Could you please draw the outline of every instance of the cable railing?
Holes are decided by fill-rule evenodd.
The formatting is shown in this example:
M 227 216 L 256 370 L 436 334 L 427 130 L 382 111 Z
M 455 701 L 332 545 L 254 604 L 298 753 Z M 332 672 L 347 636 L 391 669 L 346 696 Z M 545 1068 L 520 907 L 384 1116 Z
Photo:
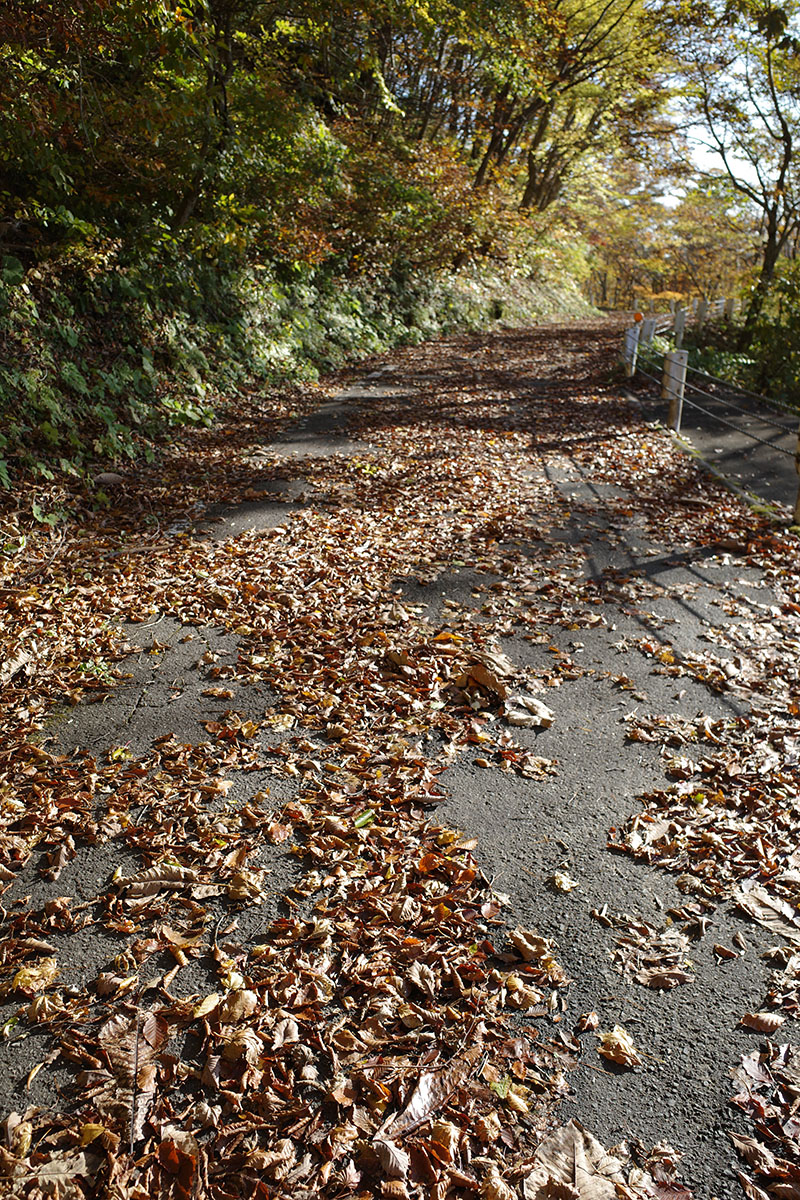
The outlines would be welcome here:
M 796 409 L 782 400 L 772 397 L 765 397 L 740 385 L 710 374 L 695 367 L 687 367 L 689 372 L 700 376 L 725 388 L 725 389 L 755 400 L 769 407 L 790 415 L 796 415 Z
M 729 420 L 717 413 L 714 413 L 684 396 L 684 404 L 689 407 L 704 414 L 723 425 L 737 432 L 751 441 L 765 446 L 794 460 L 795 454 L 776 444 L 745 430 L 739 425 Z
M 719 403 L 724 403 L 727 407 L 748 417 L 756 417 L 764 423 L 772 425 L 776 428 L 788 433 L 793 433 L 796 429 L 796 423 L 790 425 L 775 421 L 769 421 L 751 409 L 747 409 L 726 398 L 721 397 L 688 383 L 687 386 L 697 393 Z M 704 378 L 708 378 L 724 387 L 726 386 L 724 382 L 701 372 L 692 372 L 698 373 Z M 762 405 L 771 410 L 771 405 L 763 398 L 751 393 Z M 688 369 L 689 373 L 693 371 L 692 367 Z
M 660 389 L 662 398 L 669 402 L 668 424 L 675 433 L 679 433 L 684 405 L 713 422 L 732 430 L 755 445 L 764 446 L 774 453 L 793 459 L 798 475 L 798 490 L 792 519 L 794 524 L 800 524 L 800 427 L 772 419 L 772 415 L 785 415 L 793 410 L 772 398 L 754 393 L 695 368 L 688 368 L 688 352 L 680 346 L 685 328 L 685 309 L 673 313 L 644 319 L 637 316 L 637 324 L 624 332 L 622 357 L 627 376 L 631 378 L 637 373 Z M 730 417 L 739 414 L 776 431 L 779 438 L 796 433 L 797 439 L 794 452 L 777 443 L 774 435 L 761 436 Z M 752 399 L 760 408 L 745 408 L 726 395 L 716 394 L 686 378 L 688 373 L 737 396 Z M 734 315 L 732 301 L 718 301 L 705 307 L 701 314 L 700 325 L 710 317 L 722 315 L 729 319 Z M 647 365 L 663 360 L 662 374 L 660 379 L 637 364 L 640 346 L 648 352 Z M 673 332 L 676 348 L 663 353 L 653 346 L 654 336 L 668 332 Z M 710 402 L 714 409 L 698 403 L 698 399 Z

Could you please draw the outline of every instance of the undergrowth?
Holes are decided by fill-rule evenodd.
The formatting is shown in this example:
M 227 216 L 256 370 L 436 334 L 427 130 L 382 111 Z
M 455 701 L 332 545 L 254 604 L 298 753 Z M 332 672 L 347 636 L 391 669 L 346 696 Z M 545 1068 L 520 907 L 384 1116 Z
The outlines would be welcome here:
M 757 396 L 762 396 L 791 411 L 800 411 L 800 380 L 797 376 L 798 367 L 788 355 L 783 371 L 768 369 L 763 358 L 754 350 L 743 352 L 736 347 L 737 328 L 712 327 L 704 335 L 702 341 L 685 338 L 683 348 L 688 351 L 688 369 L 700 372 Z M 664 355 L 673 349 L 672 341 L 664 337 L 655 337 L 652 347 L 641 347 L 637 360 L 644 369 L 660 378 Z
M 234 403 L 239 387 L 285 381 L 308 381 L 333 368 L 404 343 L 415 343 L 458 329 L 487 328 L 493 324 L 520 325 L 557 310 L 587 311 L 576 290 L 535 276 L 505 278 L 486 269 L 435 275 L 396 269 L 383 275 L 341 279 L 331 269 L 306 266 L 237 266 L 161 246 L 157 252 L 128 263 L 113 249 L 84 262 L 79 259 L 24 270 L 16 258 L 3 259 L 0 279 L 0 487 L 17 490 L 25 479 L 46 483 L 57 475 L 85 476 L 143 457 L 151 461 L 175 427 L 211 424 L 226 400 Z

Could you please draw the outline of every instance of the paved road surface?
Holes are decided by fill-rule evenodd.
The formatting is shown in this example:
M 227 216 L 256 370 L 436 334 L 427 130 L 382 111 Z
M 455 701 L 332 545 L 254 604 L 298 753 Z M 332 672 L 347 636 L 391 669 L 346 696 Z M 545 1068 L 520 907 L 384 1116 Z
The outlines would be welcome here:
M 690 373 L 681 422 L 681 436 L 695 448 L 699 455 L 739 487 L 771 504 L 779 503 L 793 511 L 798 492 L 798 478 L 794 458 L 798 432 L 798 421 L 788 414 L 772 409 L 738 393 L 727 393 L 703 377 Z M 667 423 L 667 402 L 657 398 L 657 388 L 640 373 L 634 381 L 632 391 L 641 400 L 646 416 Z

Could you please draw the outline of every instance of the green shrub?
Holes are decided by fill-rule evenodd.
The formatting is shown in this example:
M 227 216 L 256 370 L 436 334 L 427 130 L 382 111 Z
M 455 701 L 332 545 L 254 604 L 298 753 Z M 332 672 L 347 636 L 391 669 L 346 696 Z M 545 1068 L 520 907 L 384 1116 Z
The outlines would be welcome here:
M 545 312 L 587 309 L 573 288 L 523 276 L 474 269 L 460 273 L 426 273 L 396 264 L 391 270 L 342 278 L 332 265 L 210 263 L 205 255 L 166 237 L 130 263 L 110 251 L 88 263 L 62 262 L 58 270 L 37 268 L 21 275 L 14 260 L 4 259 L 0 282 L 0 336 L 6 367 L 0 367 L 0 486 L 10 487 L 18 470 L 85 472 L 100 460 L 112 463 L 150 451 L 171 427 L 213 423 L 212 397 L 254 381 L 313 380 L 323 372 L 401 344 L 418 342 L 459 328 L 487 328 L 499 319 L 506 325 L 529 324 Z

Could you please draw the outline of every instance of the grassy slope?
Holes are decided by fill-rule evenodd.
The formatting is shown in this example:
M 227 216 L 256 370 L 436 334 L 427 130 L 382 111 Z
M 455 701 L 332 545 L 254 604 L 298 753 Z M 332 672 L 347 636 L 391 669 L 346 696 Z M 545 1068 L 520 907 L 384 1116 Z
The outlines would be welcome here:
M 184 260 L 122 269 L 113 264 L 91 276 L 77 269 L 50 275 L 40 269 L 0 291 L 0 486 L 25 494 L 67 475 L 86 475 L 144 456 L 151 458 L 176 426 L 211 424 L 222 400 L 235 400 L 240 389 L 283 381 L 312 381 L 322 372 L 403 343 L 416 343 L 458 328 L 486 328 L 497 322 L 520 327 L 556 312 L 584 313 L 589 309 L 569 280 L 516 278 L 476 269 L 447 277 L 398 276 L 342 282 L 331 275 L 309 270 L 283 278 L 267 269 L 226 274 L 216 266 Z

